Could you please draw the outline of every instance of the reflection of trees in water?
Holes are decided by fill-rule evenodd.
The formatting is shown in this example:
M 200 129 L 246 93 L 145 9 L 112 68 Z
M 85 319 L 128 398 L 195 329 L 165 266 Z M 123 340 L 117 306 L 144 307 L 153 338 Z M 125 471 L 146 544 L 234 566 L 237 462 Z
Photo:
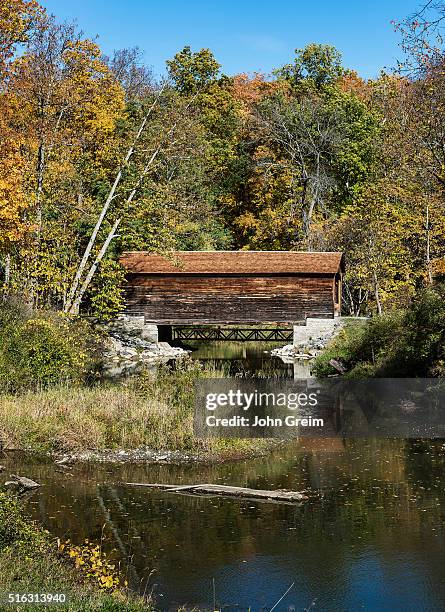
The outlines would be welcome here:
M 286 364 L 278 359 L 273 360 L 239 359 L 215 359 L 203 360 L 207 367 L 227 377 L 260 378 L 293 378 L 293 364 Z
M 202 361 L 208 366 L 222 372 L 226 376 L 260 377 L 293 378 L 293 364 L 285 364 L 280 359 L 274 358 L 269 354 L 272 349 L 282 345 L 282 343 L 254 342 L 191 342 L 183 347 L 193 349 L 192 357 Z
M 76 466 L 68 474 L 55 472 L 53 465 L 32 462 L 13 467 L 45 485 L 31 501 L 34 515 L 45 522 L 52 533 L 81 542 L 85 538 L 100 540 L 103 524 L 109 537 L 106 547 L 120 549 L 120 556 L 132 557 L 136 572 L 133 583 L 155 568 L 169 581 L 179 580 L 193 567 L 197 574 L 210 575 L 221 566 L 258 555 L 271 555 L 288 569 L 289 558 L 294 558 L 299 574 L 313 575 L 315 564 L 322 564 L 327 581 L 336 578 L 340 589 L 350 558 L 352 546 L 361 551 L 371 547 L 390 559 L 397 552 L 414 554 L 427 563 L 428 554 L 439 554 L 436 536 L 443 533 L 441 514 L 445 508 L 443 459 L 440 442 L 421 443 L 399 440 L 348 440 L 342 446 L 323 440 L 305 440 L 282 446 L 270 456 L 232 464 L 173 466 L 152 465 L 107 467 L 94 465 Z M 319 497 L 301 506 L 296 506 L 183 496 L 110 484 L 127 481 L 179 483 L 212 482 L 263 488 L 318 489 Z
M 411 439 L 405 441 L 406 455 L 407 477 L 417 495 L 424 496 L 427 492 L 433 488 L 437 488 L 441 489 L 443 485 L 445 470 L 445 440 L 419 440 Z

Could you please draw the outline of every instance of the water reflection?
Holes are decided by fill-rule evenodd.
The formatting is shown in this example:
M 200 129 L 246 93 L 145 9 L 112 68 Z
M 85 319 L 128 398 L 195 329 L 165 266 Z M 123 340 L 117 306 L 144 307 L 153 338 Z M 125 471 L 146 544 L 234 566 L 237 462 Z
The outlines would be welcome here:
M 283 342 L 210 342 L 190 341 L 180 346 L 192 350 L 191 357 L 224 372 L 225 376 L 249 376 L 280 378 L 305 378 L 310 375 L 310 363 L 306 361 L 288 359 L 286 360 L 271 355 L 270 350 L 282 346 Z
M 104 523 L 108 548 L 128 566 L 129 581 L 134 589 L 154 588 L 160 610 L 168 610 L 179 604 L 212 606 L 212 581 L 214 577 L 218 602 L 230 609 L 269 609 L 292 582 L 296 583 L 279 610 L 294 606 L 296 610 L 312 609 L 317 610 L 441 610 L 445 599 L 445 497 L 444 446 L 441 441 L 389 440 L 304 440 L 283 446 L 269 457 L 230 464 L 200 466 L 144 465 L 122 465 L 116 466 L 78 465 L 67 472 L 58 470 L 47 461 L 9 456 L 9 469 L 42 482 L 44 486 L 28 501 L 30 510 L 53 534 L 80 542 L 85 538 L 100 539 Z M 128 481 L 178 483 L 211 482 L 263 488 L 309 489 L 315 498 L 302 507 L 216 498 L 204 498 L 131 488 L 121 484 Z

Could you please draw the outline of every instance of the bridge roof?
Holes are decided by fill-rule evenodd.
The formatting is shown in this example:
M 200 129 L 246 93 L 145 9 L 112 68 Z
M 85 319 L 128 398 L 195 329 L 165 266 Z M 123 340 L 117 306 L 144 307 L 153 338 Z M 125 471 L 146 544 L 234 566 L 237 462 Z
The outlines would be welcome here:
M 278 274 L 333 275 L 344 269 L 344 258 L 342 252 L 307 252 L 285 251 L 177 251 L 162 255 L 140 252 L 124 252 L 119 260 L 129 273 L 156 274 L 201 274 L 210 275 L 233 274 Z

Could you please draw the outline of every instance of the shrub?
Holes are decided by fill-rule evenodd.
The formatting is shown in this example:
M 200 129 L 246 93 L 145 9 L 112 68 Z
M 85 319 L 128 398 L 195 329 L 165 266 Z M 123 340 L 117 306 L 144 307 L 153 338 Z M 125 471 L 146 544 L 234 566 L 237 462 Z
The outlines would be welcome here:
M 145 599 L 132 594 L 126 589 L 117 588 L 119 584 L 126 585 L 125 577 L 113 565 L 97 545 L 75 547 L 64 544 L 58 550 L 50 535 L 26 518 L 18 500 L 10 495 L 0 491 L 0 582 L 3 592 L 50 592 L 67 594 L 67 603 L 62 608 L 68 612 L 85 612 L 95 610 L 114 612 L 154 612 L 149 598 Z M 24 604 L 19 606 L 20 610 L 42 610 L 42 604 Z
M 42 312 L 32 313 L 18 303 L 4 301 L 0 306 L 0 381 L 0 391 L 14 391 L 46 387 L 63 382 L 82 382 L 94 375 L 98 367 L 100 342 L 88 323 L 79 319 L 69 318 L 60 314 Z
M 24 518 L 23 514 L 17 500 L 7 493 L 0 491 L 0 551 L 12 546 L 15 548 L 19 546 L 32 544 L 38 546 L 45 544 L 45 538 L 43 534 L 38 533 L 34 525 Z
M 388 312 L 380 317 L 375 317 L 363 324 L 347 326 L 316 361 L 314 367 L 314 374 L 321 377 L 337 373 L 329 363 L 332 358 L 341 361 L 347 369 L 347 376 L 352 377 L 386 376 L 393 377 L 443 376 L 445 372 L 445 286 L 438 285 L 433 288 L 427 288 L 420 292 L 406 310 Z

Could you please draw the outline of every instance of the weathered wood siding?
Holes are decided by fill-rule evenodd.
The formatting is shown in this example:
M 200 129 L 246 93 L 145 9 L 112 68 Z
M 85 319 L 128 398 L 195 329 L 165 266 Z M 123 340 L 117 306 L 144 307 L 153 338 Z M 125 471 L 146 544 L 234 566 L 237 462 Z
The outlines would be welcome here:
M 144 314 L 147 322 L 163 324 L 222 323 L 249 323 L 264 322 L 290 323 L 303 320 L 307 317 L 334 317 L 334 275 L 322 274 L 269 274 L 265 275 L 233 274 L 189 274 L 185 273 L 171 274 L 128 273 L 127 277 L 126 294 L 126 312 L 130 314 Z

